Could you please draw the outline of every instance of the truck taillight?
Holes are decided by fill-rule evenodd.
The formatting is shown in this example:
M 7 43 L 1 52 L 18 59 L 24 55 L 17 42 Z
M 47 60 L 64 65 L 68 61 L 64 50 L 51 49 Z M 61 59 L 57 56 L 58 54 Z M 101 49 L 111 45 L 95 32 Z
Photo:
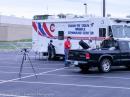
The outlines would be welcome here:
M 88 53 L 86 53 L 85 57 L 86 55 L 86 59 L 90 59 L 90 54 Z

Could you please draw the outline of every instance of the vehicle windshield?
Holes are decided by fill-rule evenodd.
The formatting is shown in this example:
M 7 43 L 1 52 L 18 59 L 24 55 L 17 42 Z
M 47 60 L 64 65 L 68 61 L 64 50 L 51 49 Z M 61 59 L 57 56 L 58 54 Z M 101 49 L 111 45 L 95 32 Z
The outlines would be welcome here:
M 123 38 L 124 36 L 123 29 L 123 25 L 112 25 L 112 33 L 114 37 L 119 38 Z
M 126 26 L 125 24 L 124 29 L 125 37 L 126 37 L 130 38 L 130 26 Z
M 112 25 L 112 33 L 114 37 L 119 38 L 127 38 L 125 37 L 130 38 L 130 26 L 124 25 L 126 26 L 120 25 Z

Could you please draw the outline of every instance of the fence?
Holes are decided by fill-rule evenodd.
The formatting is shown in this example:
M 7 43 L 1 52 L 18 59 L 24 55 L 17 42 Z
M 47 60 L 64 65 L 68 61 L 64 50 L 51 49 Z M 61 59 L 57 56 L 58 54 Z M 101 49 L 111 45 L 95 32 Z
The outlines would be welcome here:
M 30 48 L 31 50 L 32 46 L 32 42 L 0 42 L 0 51 L 6 51 L 4 50 L 8 51 L 13 50 L 18 50 L 24 48 Z

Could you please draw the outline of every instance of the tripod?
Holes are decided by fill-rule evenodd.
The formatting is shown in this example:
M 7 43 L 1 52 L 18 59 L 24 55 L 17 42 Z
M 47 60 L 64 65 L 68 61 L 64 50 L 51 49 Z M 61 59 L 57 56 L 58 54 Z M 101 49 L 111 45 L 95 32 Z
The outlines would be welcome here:
M 19 78 L 21 78 L 21 76 L 23 68 L 24 61 L 27 60 L 27 57 L 29 61 L 31 66 L 37 80 L 37 76 L 34 68 L 29 56 L 28 53 L 27 49 L 24 49 L 20 52 L 23 52 L 23 56 L 22 61 L 20 68 L 19 74 Z

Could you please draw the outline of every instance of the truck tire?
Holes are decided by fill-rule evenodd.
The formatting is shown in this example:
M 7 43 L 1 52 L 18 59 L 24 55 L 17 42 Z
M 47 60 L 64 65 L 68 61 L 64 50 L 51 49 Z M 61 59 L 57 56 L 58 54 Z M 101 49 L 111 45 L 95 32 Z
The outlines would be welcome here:
M 89 68 L 88 66 L 79 66 L 79 68 L 80 68 L 82 72 L 86 72 L 90 69 Z
M 130 65 L 126 65 L 126 67 L 129 71 L 130 69 Z
M 100 63 L 99 67 L 98 68 L 100 72 L 105 73 L 109 72 L 111 69 L 111 65 L 112 63 L 110 59 L 106 58 L 105 58 L 101 60 Z
M 55 48 L 48 50 L 48 59 L 51 60 L 55 58 L 56 57 Z

